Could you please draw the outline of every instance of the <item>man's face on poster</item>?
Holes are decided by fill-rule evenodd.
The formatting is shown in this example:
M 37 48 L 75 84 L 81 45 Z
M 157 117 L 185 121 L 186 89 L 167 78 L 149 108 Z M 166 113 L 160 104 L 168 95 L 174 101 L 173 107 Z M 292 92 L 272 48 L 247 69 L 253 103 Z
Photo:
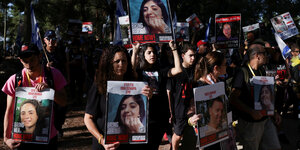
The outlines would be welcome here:
M 155 23 L 154 20 L 161 19 L 159 20 L 163 19 L 162 11 L 160 7 L 155 3 L 152 1 L 148 1 L 150 2 L 145 3 L 143 10 L 144 14 L 144 19 L 147 25 Z
M 221 124 L 222 120 L 222 114 L 224 107 L 222 102 L 215 100 L 213 103 L 212 107 L 210 109 L 209 107 L 210 122 L 211 122 L 216 125 L 219 126 Z
M 229 39 L 231 36 L 231 26 L 228 24 L 224 24 L 223 27 L 223 33 L 225 36 L 225 37 Z

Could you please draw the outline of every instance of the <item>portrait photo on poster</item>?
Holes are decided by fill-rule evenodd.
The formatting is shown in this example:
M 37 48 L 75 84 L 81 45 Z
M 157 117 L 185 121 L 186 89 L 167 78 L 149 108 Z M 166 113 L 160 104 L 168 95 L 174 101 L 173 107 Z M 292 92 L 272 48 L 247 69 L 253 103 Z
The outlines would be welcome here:
M 264 85 L 254 84 L 254 91 L 255 105 L 255 110 L 259 110 L 274 111 L 274 103 L 275 99 L 274 92 L 274 86 L 272 85 Z
M 130 13 L 132 25 L 133 34 L 144 34 L 167 33 L 171 33 L 171 25 L 169 12 L 168 7 L 167 0 L 142 0 L 144 1 L 136 0 L 129 0 Z
M 36 143 L 34 142 L 43 143 L 47 143 L 49 139 L 50 127 L 50 121 L 52 109 L 52 102 L 54 101 L 48 100 L 44 100 L 38 101 L 40 100 L 21 98 L 17 98 L 15 106 L 14 115 L 13 131 L 12 136 L 16 139 L 23 140 L 29 142 Z
M 146 111 L 147 110 L 146 106 L 147 102 L 145 97 L 140 94 L 136 95 L 125 95 L 113 94 L 109 94 L 108 108 L 107 113 L 108 111 L 107 124 L 107 134 L 128 134 L 145 133 L 146 131 L 146 124 L 147 120 Z
M 197 101 L 196 104 L 197 110 L 197 114 L 201 114 L 202 116 L 201 120 L 198 123 L 200 130 L 200 137 L 203 137 L 211 135 L 224 130 L 228 128 L 227 119 L 226 101 L 224 101 L 224 96 L 219 96 L 210 100 L 204 101 Z

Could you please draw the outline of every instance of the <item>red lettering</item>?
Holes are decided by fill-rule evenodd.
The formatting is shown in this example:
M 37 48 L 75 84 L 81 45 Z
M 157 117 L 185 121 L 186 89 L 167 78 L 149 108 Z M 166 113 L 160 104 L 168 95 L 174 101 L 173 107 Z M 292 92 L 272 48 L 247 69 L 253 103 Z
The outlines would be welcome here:
M 119 141 L 128 141 L 128 135 L 124 134 L 126 135 L 119 135 L 118 137 Z
M 155 40 L 155 35 L 145 35 L 144 38 L 146 40 L 152 41 Z
M 143 41 L 143 35 L 133 35 L 132 39 L 133 37 L 133 41 Z

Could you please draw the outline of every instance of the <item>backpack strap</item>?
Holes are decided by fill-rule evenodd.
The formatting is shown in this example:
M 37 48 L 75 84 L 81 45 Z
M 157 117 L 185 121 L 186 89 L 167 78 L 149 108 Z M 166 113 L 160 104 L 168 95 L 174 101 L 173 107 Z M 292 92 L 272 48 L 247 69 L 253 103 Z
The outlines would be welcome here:
M 15 88 L 20 87 L 22 87 L 22 78 L 23 80 L 22 75 L 22 70 L 18 72 L 17 72 L 15 76 Z

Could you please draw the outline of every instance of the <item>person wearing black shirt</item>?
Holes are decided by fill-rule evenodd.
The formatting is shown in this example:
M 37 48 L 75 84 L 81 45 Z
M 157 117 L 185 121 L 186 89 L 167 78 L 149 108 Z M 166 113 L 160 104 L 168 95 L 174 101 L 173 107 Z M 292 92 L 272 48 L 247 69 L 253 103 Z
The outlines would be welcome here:
M 237 135 L 238 139 L 242 144 L 244 149 L 256 150 L 259 149 L 280 149 L 281 147 L 277 136 L 276 129 L 273 123 L 270 118 L 262 115 L 259 111 L 254 109 L 254 104 L 253 97 L 251 93 L 251 88 L 250 79 L 254 76 L 265 76 L 266 74 L 262 67 L 266 62 L 266 52 L 263 46 L 259 44 L 252 44 L 249 48 L 249 61 L 242 69 L 238 71 L 233 80 L 232 91 L 230 97 L 230 102 L 233 106 L 235 110 L 236 115 L 238 116 Z M 279 123 L 281 119 L 278 113 L 275 113 L 275 123 Z

